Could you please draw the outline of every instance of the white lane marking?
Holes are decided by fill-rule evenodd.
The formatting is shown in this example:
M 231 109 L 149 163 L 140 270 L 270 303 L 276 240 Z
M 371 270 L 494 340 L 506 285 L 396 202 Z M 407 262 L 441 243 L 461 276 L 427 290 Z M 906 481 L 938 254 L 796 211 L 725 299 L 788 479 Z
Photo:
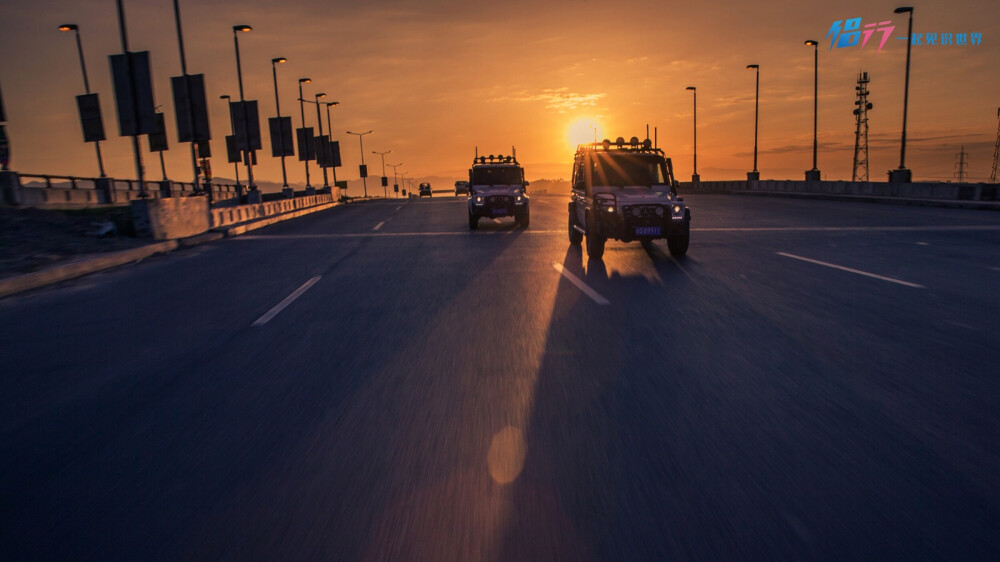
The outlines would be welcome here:
M 309 280 L 253 323 L 252 326 L 261 326 L 267 323 L 321 279 L 321 276 L 315 276 Z
M 381 221 L 383 222 L 379 222 L 373 229 L 373 231 L 376 231 L 380 229 L 385 223 L 385 221 Z
M 502 222 L 499 219 L 495 218 L 491 219 L 497 224 L 499 224 Z
M 786 257 L 840 270 L 877 279 L 906 286 L 910 287 L 923 289 L 925 287 L 921 285 L 872 273 L 846 267 L 799 256 L 782 252 L 777 252 L 777 254 Z
M 397 211 L 401 209 L 402 207 L 403 206 L 398 206 L 394 209 Z
M 916 245 L 921 246 L 929 246 L 929 243 L 923 242 L 916 242 Z
M 587 285 L 580 279 L 568 271 L 560 264 L 556 262 L 552 262 L 552 266 L 563 276 L 599 305 L 610 305 L 609 301 Z

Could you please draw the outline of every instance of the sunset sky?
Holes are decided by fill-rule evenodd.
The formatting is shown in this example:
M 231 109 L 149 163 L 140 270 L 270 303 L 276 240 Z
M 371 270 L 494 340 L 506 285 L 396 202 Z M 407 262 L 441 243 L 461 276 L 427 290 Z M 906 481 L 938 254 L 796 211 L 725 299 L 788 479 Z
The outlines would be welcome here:
M 270 59 L 283 55 L 289 61 L 277 68 L 282 112 L 300 126 L 296 79 L 310 76 L 306 98 L 320 91 L 342 104 L 333 110 L 335 138 L 341 141 L 344 164 L 338 179 L 358 178 L 359 139 L 344 132 L 374 129 L 363 145 L 372 175 L 381 175 L 377 151 L 393 150 L 385 159 L 416 177 L 463 178 L 477 145 L 482 154 L 507 153 L 514 144 L 529 179 L 569 178 L 574 144 L 598 137 L 644 136 L 646 124 L 654 127 L 682 182 L 690 179 L 692 163 L 692 96 L 685 86 L 698 87 L 698 168 L 703 180 L 741 179 L 752 168 L 754 75 L 745 65 L 760 64 L 759 168 L 762 178 L 800 179 L 812 163 L 813 51 L 803 40 L 819 40 L 819 167 L 825 179 L 850 179 L 854 140 L 854 86 L 859 70 L 871 74 L 870 177 L 880 182 L 899 162 L 905 55 L 906 16 L 892 13 L 901 2 L 871 1 L 819 2 L 776 0 L 758 2 L 637 0 L 630 2 L 517 0 L 502 2 L 452 0 L 347 2 L 324 0 L 181 0 L 188 72 L 206 74 L 213 137 L 214 175 L 232 177 L 223 146 L 230 122 L 220 94 L 238 95 L 231 26 L 249 23 L 255 30 L 239 35 L 246 97 L 260 102 L 265 148 L 255 173 L 260 180 L 281 181 L 279 161 L 269 156 L 266 118 L 275 115 Z M 108 55 L 121 52 L 114 0 L 5 0 L 0 6 L 0 83 L 7 111 L 13 170 L 30 174 L 98 175 L 93 148 L 83 143 L 74 96 L 84 92 L 73 34 L 56 31 L 59 23 L 79 24 L 92 88 L 100 94 L 108 140 L 102 144 L 109 176 L 135 178 L 130 139 L 118 136 Z M 913 47 L 906 161 L 916 180 L 951 180 L 962 144 L 968 154 L 968 177 L 979 181 L 989 178 L 1000 103 L 1000 5 L 994 0 L 914 2 L 914 33 L 982 33 L 980 45 L 917 45 Z M 165 106 L 168 128 L 167 171 L 172 180 L 191 181 L 190 149 L 177 143 L 169 78 L 181 73 L 171 0 L 124 1 L 131 51 L 151 51 L 156 104 Z M 879 53 L 876 34 L 865 47 L 832 48 L 826 35 L 833 21 L 858 17 L 866 24 L 890 20 L 897 28 Z M 148 179 L 160 179 L 159 163 L 142 140 Z M 294 158 L 288 160 L 289 182 L 304 183 L 303 165 Z M 306 126 L 315 126 L 315 108 L 306 106 Z

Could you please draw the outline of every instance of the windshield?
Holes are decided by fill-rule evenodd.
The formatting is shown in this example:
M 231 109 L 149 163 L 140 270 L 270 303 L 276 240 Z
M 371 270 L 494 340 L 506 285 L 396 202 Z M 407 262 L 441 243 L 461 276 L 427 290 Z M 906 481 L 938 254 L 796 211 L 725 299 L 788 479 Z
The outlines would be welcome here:
M 472 184 L 477 185 L 519 185 L 523 183 L 523 174 L 521 168 L 514 166 L 477 166 L 472 169 Z
M 655 155 L 649 154 L 621 154 L 596 152 L 594 160 L 593 184 L 604 186 L 648 186 L 666 183 L 664 173 L 663 160 Z

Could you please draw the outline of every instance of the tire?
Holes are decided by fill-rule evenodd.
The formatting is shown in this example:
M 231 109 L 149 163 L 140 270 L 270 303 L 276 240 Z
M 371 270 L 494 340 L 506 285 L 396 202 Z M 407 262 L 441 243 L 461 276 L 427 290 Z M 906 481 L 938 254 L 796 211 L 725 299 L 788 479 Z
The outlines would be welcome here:
M 688 249 L 690 236 L 688 233 L 684 235 L 673 236 L 668 238 L 668 248 L 672 256 L 679 257 L 685 255 Z
M 587 214 L 587 223 L 586 246 L 589 259 L 602 259 L 605 247 L 606 239 L 597 232 L 597 225 L 592 214 Z
M 471 212 L 469 214 L 469 230 L 478 230 L 478 225 L 479 217 Z
M 530 209 L 525 207 L 525 210 L 515 216 L 515 221 L 523 228 L 528 228 L 530 223 Z
M 570 203 L 569 205 L 568 218 L 568 237 L 571 245 L 580 245 L 583 239 L 583 234 L 576 230 L 576 210 L 574 204 Z

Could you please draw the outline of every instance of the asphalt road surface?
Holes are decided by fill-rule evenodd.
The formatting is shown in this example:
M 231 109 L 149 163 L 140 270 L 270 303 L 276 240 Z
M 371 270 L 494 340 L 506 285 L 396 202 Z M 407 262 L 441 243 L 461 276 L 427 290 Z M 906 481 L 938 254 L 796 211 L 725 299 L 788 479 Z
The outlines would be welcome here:
M 487 219 L 469 233 L 463 200 L 446 197 L 351 204 L 0 302 L 0 560 L 502 560 L 1000 560 L 1000 213 L 978 211 L 721 195 L 688 195 L 694 221 L 689 256 L 673 260 L 662 241 L 651 249 L 610 241 L 602 263 L 566 241 L 566 197 L 536 195 L 529 229 Z

